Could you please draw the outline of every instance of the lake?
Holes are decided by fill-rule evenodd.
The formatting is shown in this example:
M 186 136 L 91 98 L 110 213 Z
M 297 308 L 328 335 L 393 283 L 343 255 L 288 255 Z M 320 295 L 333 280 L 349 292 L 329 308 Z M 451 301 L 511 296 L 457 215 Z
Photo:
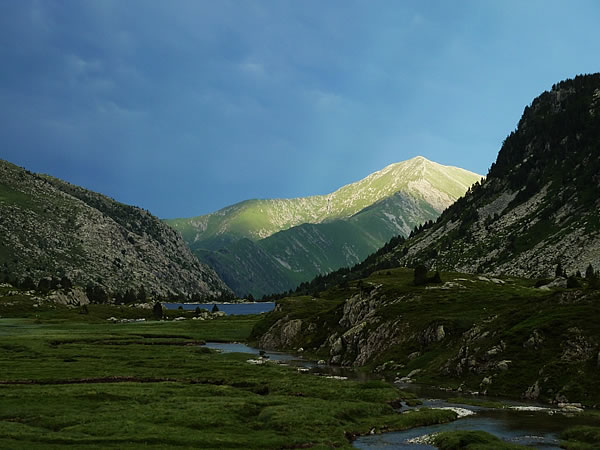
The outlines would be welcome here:
M 211 311 L 214 305 L 216 304 L 219 310 L 224 312 L 228 315 L 239 315 L 258 314 L 268 312 L 273 310 L 275 306 L 275 302 L 252 302 L 254 303 L 163 303 L 163 306 L 168 309 L 177 309 L 181 306 L 185 310 L 194 310 L 198 307 Z

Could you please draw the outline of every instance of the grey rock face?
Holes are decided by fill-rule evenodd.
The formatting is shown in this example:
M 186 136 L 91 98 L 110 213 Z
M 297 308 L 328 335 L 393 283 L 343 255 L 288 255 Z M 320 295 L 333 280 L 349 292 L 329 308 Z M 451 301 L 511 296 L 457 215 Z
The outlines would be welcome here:
M 290 320 L 286 317 L 279 320 L 259 339 L 259 347 L 270 350 L 298 348 L 302 341 L 302 333 L 303 323 L 301 319 Z

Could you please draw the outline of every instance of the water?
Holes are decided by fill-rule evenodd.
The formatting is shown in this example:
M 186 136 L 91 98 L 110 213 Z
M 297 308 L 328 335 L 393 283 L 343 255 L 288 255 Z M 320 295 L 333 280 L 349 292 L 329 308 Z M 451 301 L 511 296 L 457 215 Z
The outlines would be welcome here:
M 414 391 L 422 400 L 424 404 L 418 407 L 459 407 L 473 411 L 476 414 L 445 424 L 421 427 L 399 432 L 392 432 L 376 435 L 359 437 L 353 444 L 358 449 L 381 450 L 436 449 L 431 445 L 408 443 L 407 440 L 437 432 L 459 430 L 479 430 L 488 432 L 508 442 L 528 446 L 542 450 L 560 450 L 558 437 L 561 431 L 571 426 L 594 424 L 589 418 L 575 416 L 571 418 L 559 413 L 551 415 L 546 411 L 519 411 L 508 409 L 493 409 L 447 402 L 448 397 L 455 397 L 458 393 L 442 391 L 433 387 L 412 384 L 401 386 L 401 389 Z M 355 380 L 381 379 L 381 376 L 359 372 L 346 368 L 339 368 L 326 365 L 319 365 L 302 357 L 284 353 L 267 351 L 263 354 L 273 360 L 296 366 L 309 368 L 310 372 L 319 375 L 343 375 Z M 259 349 L 238 343 L 220 343 L 208 342 L 207 347 L 226 352 L 239 352 L 259 356 Z M 496 399 L 507 405 L 521 406 L 533 404 Z M 497 400 L 489 397 L 480 397 L 486 400 Z M 404 406 L 402 410 L 414 409 Z
M 216 303 L 219 310 L 224 312 L 228 315 L 237 315 L 258 314 L 268 312 L 274 310 L 275 302 L 257 302 L 255 303 Z M 211 311 L 215 303 L 163 303 L 163 306 L 169 309 L 177 309 L 181 306 L 185 310 L 194 310 L 198 307 Z
M 412 449 L 435 449 L 432 445 L 411 443 L 406 440 L 442 431 L 465 430 L 473 431 L 478 430 L 488 432 L 510 443 L 531 446 L 539 449 L 556 450 L 560 449 L 558 437 L 555 432 L 539 429 L 539 418 L 535 419 L 533 424 L 526 421 L 522 423 L 515 420 L 517 416 L 525 414 L 514 412 L 484 410 L 479 412 L 474 416 L 467 417 L 445 424 L 416 428 L 402 432 L 394 432 L 361 437 L 354 442 L 354 447 L 361 449 L 384 449 L 388 450 L 397 449 L 407 450 Z
M 595 422 L 587 417 L 572 416 L 556 413 L 549 407 L 544 411 L 519 411 L 511 409 L 493 409 L 452 403 L 439 399 L 424 399 L 422 407 L 458 407 L 474 411 L 474 415 L 462 418 L 450 423 L 416 428 L 399 432 L 393 432 L 377 435 L 359 437 L 353 444 L 357 448 L 374 450 L 387 449 L 385 450 L 434 449 L 431 445 L 411 443 L 408 440 L 438 432 L 459 430 L 474 431 L 478 430 L 487 432 L 507 442 L 547 450 L 559 450 L 559 433 L 568 427 L 580 425 L 591 425 Z M 503 401 L 504 404 L 517 406 L 532 405 L 518 402 Z M 440 391 L 443 395 L 447 393 Z
M 271 351 L 266 351 L 262 354 L 272 360 L 296 366 L 309 368 L 309 369 L 317 367 L 318 365 L 311 361 L 304 359 L 300 356 L 296 356 L 286 353 Z M 241 343 L 229 343 L 207 342 L 205 347 L 218 350 L 226 353 L 230 352 L 245 353 L 251 354 L 254 356 L 258 357 L 260 350 Z

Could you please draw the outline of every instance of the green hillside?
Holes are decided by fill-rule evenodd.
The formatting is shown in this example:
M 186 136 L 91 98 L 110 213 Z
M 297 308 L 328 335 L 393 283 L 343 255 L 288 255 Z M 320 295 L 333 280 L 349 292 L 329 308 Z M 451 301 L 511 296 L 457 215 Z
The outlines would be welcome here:
M 192 244 L 192 251 L 203 262 L 214 268 L 221 278 L 240 296 L 250 293 L 256 297 L 277 292 L 288 291 L 320 274 L 328 273 L 342 267 L 353 266 L 381 247 L 392 237 L 398 235 L 406 236 L 415 226 L 438 217 L 438 212 L 424 200 L 416 200 L 401 193 L 397 193 L 368 207 L 350 218 L 315 224 L 304 224 L 287 229 L 255 242 L 245 238 L 215 251 L 200 248 L 200 243 Z
M 445 386 L 452 389 L 562 404 L 577 402 L 596 408 L 600 399 L 598 372 L 600 365 L 600 326 L 592 319 L 600 314 L 600 228 L 599 224 L 600 190 L 600 74 L 579 76 L 558 83 L 527 106 L 516 130 L 507 137 L 485 181 L 476 184 L 435 221 L 421 228 L 408 239 L 396 239 L 350 270 L 339 270 L 301 285 L 295 295 L 279 301 L 276 310 L 262 318 L 253 331 L 261 348 L 281 350 L 303 348 L 305 352 L 343 366 L 365 366 L 378 372 L 394 373 L 399 383 L 415 382 Z M 328 305 L 326 311 L 318 309 L 320 305 Z
M 303 296 L 288 297 L 279 301 L 277 310 L 265 315 L 254 328 L 253 337 L 261 348 L 290 351 L 302 347 L 307 354 L 341 366 L 364 366 L 381 374 L 394 375 L 399 382 L 416 382 L 456 389 L 462 392 L 475 391 L 491 395 L 551 402 L 580 402 L 588 406 L 597 405 L 600 400 L 600 389 L 597 382 L 600 327 L 592 318 L 600 313 L 600 292 L 586 279 L 581 279 L 579 288 L 537 287 L 537 280 L 511 277 L 496 278 L 455 272 L 441 272 L 441 281 L 415 286 L 413 269 L 396 268 L 376 271 L 367 276 Z

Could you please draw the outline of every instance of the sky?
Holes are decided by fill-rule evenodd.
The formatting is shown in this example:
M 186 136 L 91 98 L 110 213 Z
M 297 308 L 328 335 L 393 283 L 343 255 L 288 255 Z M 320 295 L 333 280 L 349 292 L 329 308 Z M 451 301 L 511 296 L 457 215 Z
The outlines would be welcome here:
M 600 70 L 600 2 L 537 0 L 414 1 L 380 0 L 0 0 L 0 157 L 35 172 L 46 173 L 150 211 L 161 218 L 198 216 L 249 198 L 281 198 L 325 194 L 389 165 L 419 155 L 442 164 L 458 166 L 485 175 L 504 139 L 515 128 L 526 104 L 560 80 Z

